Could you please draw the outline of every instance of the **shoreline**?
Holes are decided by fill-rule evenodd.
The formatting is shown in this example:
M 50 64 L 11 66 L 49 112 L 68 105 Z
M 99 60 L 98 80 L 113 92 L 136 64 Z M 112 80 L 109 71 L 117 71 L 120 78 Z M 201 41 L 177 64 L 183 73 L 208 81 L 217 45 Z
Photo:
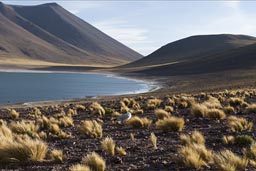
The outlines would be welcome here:
M 133 91 L 114 94 L 112 95 L 92 96 L 87 96 L 80 98 L 75 98 L 62 99 L 52 100 L 34 101 L 30 101 L 18 103 L 14 103 L 0 104 L 0 108 L 4 108 L 10 106 L 24 106 L 22 107 L 40 106 L 43 104 L 51 104 L 60 103 L 77 102 L 86 100 L 92 100 L 106 98 L 117 98 L 126 95 L 126 96 L 130 96 L 154 92 L 163 88 L 163 87 L 160 82 L 154 80 L 144 79 L 132 76 L 122 75 L 122 73 L 118 73 L 99 71 L 94 71 L 90 70 L 86 71 L 64 71 L 44 70 L 23 69 L 0 69 L 0 72 L 11 73 L 70 73 L 77 74 L 96 74 L 103 75 L 107 77 L 110 77 L 120 79 L 130 80 L 139 83 L 144 83 L 146 87 L 140 90 Z

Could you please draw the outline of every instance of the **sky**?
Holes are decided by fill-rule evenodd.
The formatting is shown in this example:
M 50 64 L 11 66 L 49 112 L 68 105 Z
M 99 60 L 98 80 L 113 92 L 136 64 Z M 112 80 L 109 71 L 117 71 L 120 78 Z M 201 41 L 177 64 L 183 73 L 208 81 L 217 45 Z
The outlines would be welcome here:
M 26 5 L 34 5 L 52 2 L 55 2 L 82 19 L 96 27 L 110 36 L 138 52 L 144 55 L 147 55 L 168 43 L 193 35 L 212 34 L 221 34 L 225 33 L 234 34 L 242 34 L 256 36 L 256 1 L 172 1 L 126 1 L 122 0 L 118 1 L 83 1 L 67 0 L 63 1 L 59 0 L 52 1 L 44 0 L 39 0 L 35 1 L 31 0 L 3 0 L 2 2 L 9 4 Z

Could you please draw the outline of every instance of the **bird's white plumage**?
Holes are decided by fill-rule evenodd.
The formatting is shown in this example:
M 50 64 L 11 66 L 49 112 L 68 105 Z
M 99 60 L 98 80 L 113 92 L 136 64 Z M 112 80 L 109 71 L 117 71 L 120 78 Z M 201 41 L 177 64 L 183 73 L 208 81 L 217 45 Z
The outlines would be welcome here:
M 117 121 L 121 121 L 122 122 L 130 119 L 132 115 L 130 112 L 128 112 L 122 115 L 117 118 Z

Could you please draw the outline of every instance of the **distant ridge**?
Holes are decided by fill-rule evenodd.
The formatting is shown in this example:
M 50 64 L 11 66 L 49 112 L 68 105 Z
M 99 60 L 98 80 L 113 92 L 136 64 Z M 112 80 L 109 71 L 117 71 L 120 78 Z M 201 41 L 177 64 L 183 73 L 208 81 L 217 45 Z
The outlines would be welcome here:
M 226 51 L 240 47 L 246 46 L 251 44 L 256 43 L 256 38 L 251 36 L 242 35 L 221 34 L 217 35 L 201 35 L 193 36 L 176 41 L 168 44 L 160 48 L 148 56 L 128 64 L 122 67 L 140 67 L 154 65 L 164 64 L 169 63 L 189 60 L 193 60 L 197 58 L 201 58 L 205 56 L 217 55 Z
M 141 58 L 142 55 L 125 46 L 74 15 L 55 3 L 50 3 L 34 6 L 27 6 L 7 5 L 0 2 L 0 61 L 22 59 L 66 64 L 89 65 L 121 65 Z

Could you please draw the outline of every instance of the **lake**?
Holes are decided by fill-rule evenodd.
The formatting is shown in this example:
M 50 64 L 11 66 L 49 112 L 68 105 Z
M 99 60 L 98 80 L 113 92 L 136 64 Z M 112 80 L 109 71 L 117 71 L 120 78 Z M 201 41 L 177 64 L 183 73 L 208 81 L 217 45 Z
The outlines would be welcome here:
M 75 98 L 82 98 L 92 96 L 100 96 L 115 95 L 130 94 L 146 92 L 153 88 L 153 85 L 149 83 L 130 79 L 121 78 L 103 74 L 79 73 L 72 73 L 40 72 L 0 72 L 0 104 L 15 103 L 19 103 L 37 101 L 59 100 Z

